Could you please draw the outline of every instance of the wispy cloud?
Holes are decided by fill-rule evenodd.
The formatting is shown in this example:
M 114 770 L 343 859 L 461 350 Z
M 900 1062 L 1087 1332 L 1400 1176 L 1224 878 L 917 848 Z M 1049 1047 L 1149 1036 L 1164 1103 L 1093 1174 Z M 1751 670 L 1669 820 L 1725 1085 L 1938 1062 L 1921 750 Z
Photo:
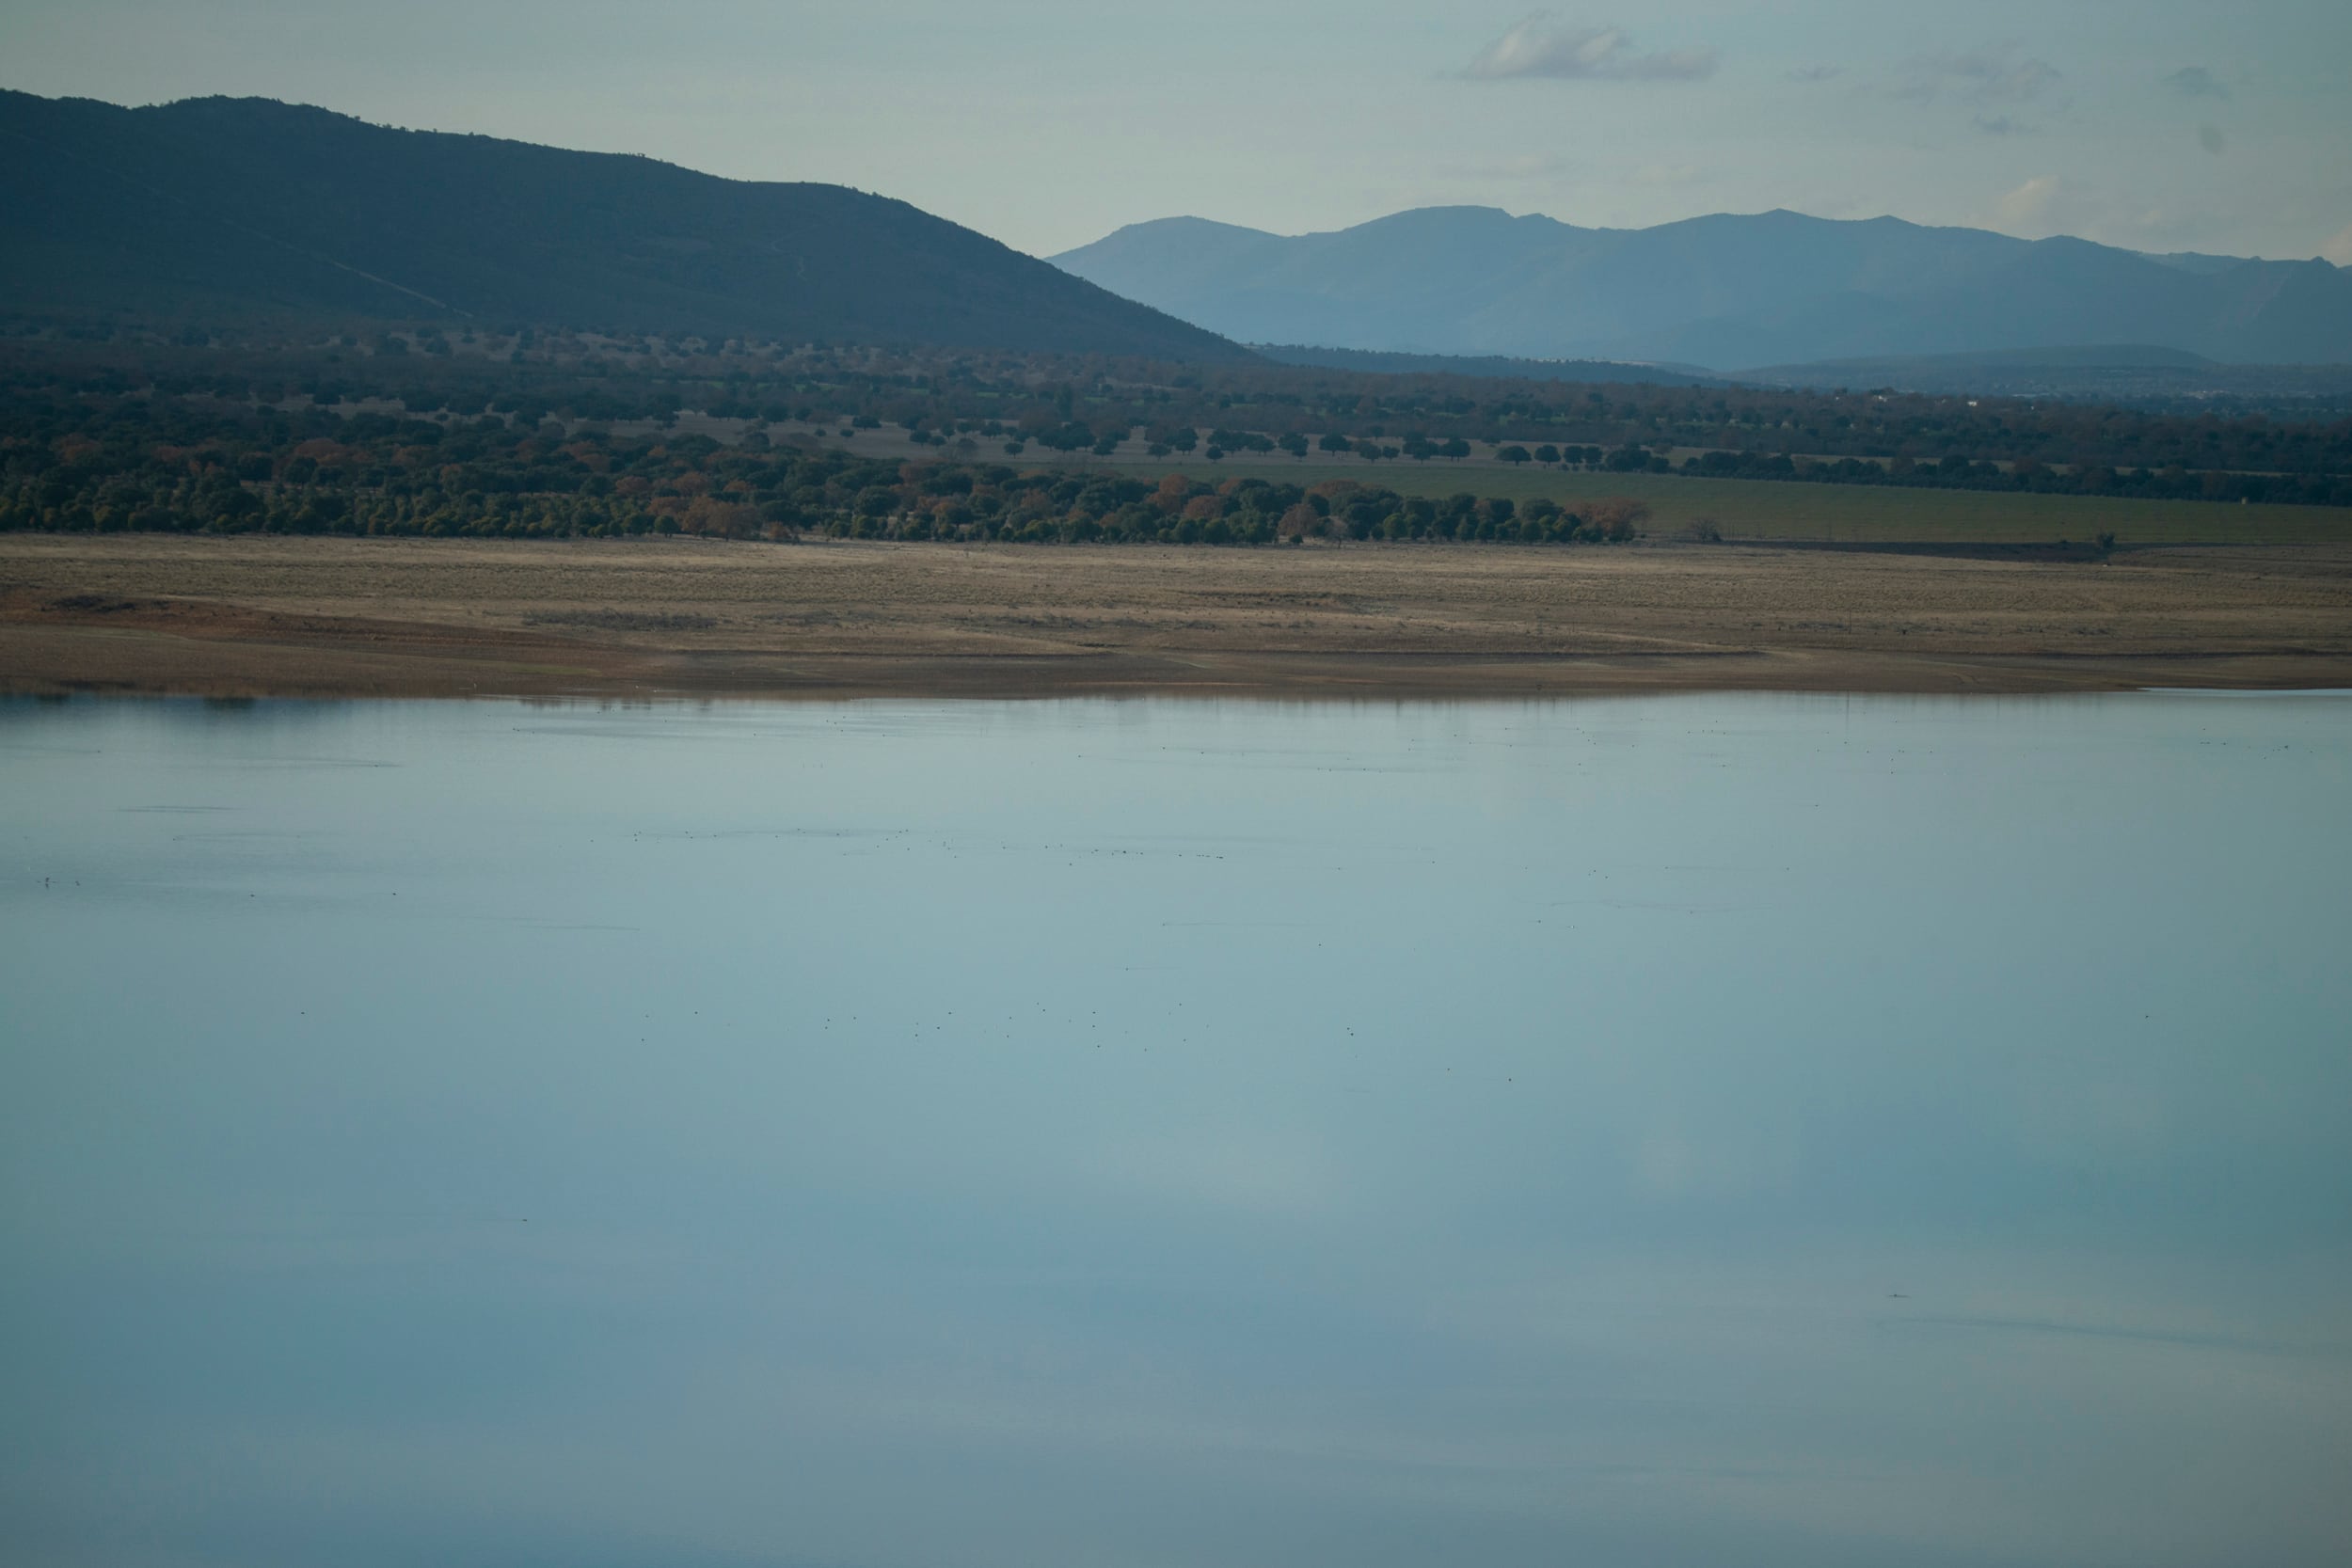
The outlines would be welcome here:
M 2227 86 L 2204 66 L 2186 66 L 2163 78 L 2164 85 L 2182 96 L 2191 98 L 2208 97 L 2225 99 L 2231 96 Z
M 1563 80 L 1700 80 L 1713 75 L 1717 65 L 1715 51 L 1703 47 L 1647 54 L 1636 53 L 1630 38 L 1619 27 L 1570 27 L 1557 23 L 1549 14 L 1539 12 L 1521 21 L 1483 50 L 1460 73 L 1471 80 L 1545 79 Z
M 1823 64 L 1815 64 L 1795 68 L 1787 72 L 1788 79 L 1800 83 L 1812 84 L 1825 82 L 1837 78 L 1845 73 L 1845 67 Z
M 1973 119 L 1977 129 L 1988 135 L 2001 136 L 2032 134 L 2034 127 L 2009 115 L 1988 116 L 1979 114 Z
M 2046 62 L 2023 55 L 2017 42 L 2007 41 L 1965 51 L 1940 51 L 1914 57 L 1903 65 L 1894 96 L 1930 103 L 1948 92 L 1980 104 L 2021 104 L 2040 100 L 2060 80 L 2060 73 Z
M 2337 266 L 2352 268 L 2352 225 L 2348 225 L 2322 245 L 2320 255 Z
M 1629 178 L 1630 183 L 1644 186 L 1664 188 L 1685 187 L 1708 182 L 1711 177 L 1704 168 L 1690 164 L 1658 165 L 1645 165 L 1634 169 Z
M 1513 181 L 1531 182 L 1554 182 L 1562 180 L 1578 169 L 1576 160 L 1558 154 L 1529 153 L 1502 159 L 1453 164 L 1442 166 L 1438 172 L 1451 179 L 1494 182 Z
M 2216 125 L 2208 123 L 2200 125 L 2198 132 L 2199 140 L 2208 153 L 2219 157 L 2226 151 L 2227 139 L 2223 131 Z

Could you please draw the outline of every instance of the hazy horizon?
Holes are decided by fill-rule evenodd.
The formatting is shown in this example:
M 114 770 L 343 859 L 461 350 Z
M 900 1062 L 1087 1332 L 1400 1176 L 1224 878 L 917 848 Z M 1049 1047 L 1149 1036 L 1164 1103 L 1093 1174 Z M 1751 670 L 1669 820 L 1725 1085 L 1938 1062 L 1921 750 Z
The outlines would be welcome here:
M 1897 213 L 1854 214 L 1834 217 L 1787 207 L 1744 208 L 1729 207 L 1692 213 L 1650 223 L 1628 225 L 1589 224 L 1560 214 L 1487 202 L 1430 202 L 1326 228 L 1279 230 L 1233 223 L 1201 213 L 1172 213 L 1123 225 L 1109 233 L 1157 223 L 1193 221 L 1248 230 L 1279 238 L 1297 238 L 1345 231 L 1409 213 L 1458 209 L 1499 211 L 1515 219 L 1541 217 L 1581 229 L 1615 231 L 1636 231 L 1717 218 L 1753 218 L 1783 212 L 1822 222 L 1865 223 L 1890 220 L 1928 229 L 1964 229 L 2002 232 L 1983 225 L 1922 223 Z M 2256 257 L 2249 253 L 2199 251 L 2192 249 L 2158 250 L 2134 246 L 2123 246 L 2147 255 L 2189 254 L 2237 255 L 2243 259 L 2275 261 L 2330 260 L 2326 257 Z M 2329 261 L 2338 268 L 2352 266 L 2352 261 Z
M 0 87 L 135 104 L 220 94 L 304 102 L 384 123 L 651 156 L 730 179 L 833 182 L 899 198 L 1041 257 L 1060 253 L 1142 220 L 1189 214 L 1284 234 L 1337 230 L 1415 206 L 1486 205 L 1591 227 L 1642 228 L 1711 214 L 1772 211 L 1990 229 L 2033 239 L 2064 232 L 2133 249 L 2352 261 L 2352 119 L 2339 86 L 2352 56 L 2352 18 L 2314 0 L 2267 0 L 2233 9 L 2092 0 L 2057 8 L 1995 0 L 1964 19 L 1821 0 L 1763 15 L 1724 3 L 1527 12 L 1515 4 L 1442 16 L 1395 5 L 1196 6 L 1181 26 L 1047 0 L 1012 7 L 908 0 L 848 10 L 714 0 L 652 12 L 529 0 L 490 12 L 432 0 L 395 11 L 344 3 L 295 8 L 207 0 L 28 0 L 0 18 Z
M 1893 211 L 1831 214 L 1785 206 L 1728 206 L 1696 211 L 1650 222 L 1625 224 L 1584 222 L 1573 216 L 1491 201 L 1435 200 L 1318 227 L 1274 228 L 1241 223 L 1200 212 L 1169 213 L 1130 220 L 1094 238 L 1099 240 L 1130 229 L 1174 221 L 1196 221 L 1287 238 L 1341 232 L 1409 213 L 1455 209 L 1501 212 L 1513 218 L 1544 217 L 1562 224 L 1593 230 L 1637 231 L 1713 218 L 1767 216 L 1779 212 L 1830 223 L 1864 223 L 1890 220 L 1928 229 L 1954 229 L 2008 233 L 1996 225 L 1979 222 L 1936 223 L 1919 220 Z M 403 126 L 355 116 L 334 104 L 296 99 L 269 99 L 264 95 L 194 94 L 140 103 L 96 99 L 128 108 L 158 107 L 212 97 L 246 98 L 320 109 L 399 130 L 452 135 L 489 135 L 438 127 Z M 2279 261 L 2325 260 L 2339 267 L 2352 266 L 2352 259 L 2334 259 L 2323 254 L 2311 258 L 2296 256 L 2260 256 L 2249 252 L 2199 251 L 2192 247 L 2177 247 L 2169 251 L 2151 247 L 2124 245 L 2117 247 L 2152 255 L 2181 254 L 2235 255 L 2247 259 Z M 744 183 L 788 182 L 773 177 L 720 173 L 665 158 L 654 158 L 657 162 L 711 178 Z M 655 157 L 620 149 L 583 148 L 553 143 L 533 143 L 524 137 L 501 135 L 498 139 L 601 155 Z M 1029 253 L 1048 260 L 1095 243 L 1091 239 L 1057 251 Z M 873 189 L 869 194 L 905 199 L 888 189 Z M 807 182 L 845 184 L 812 175 L 805 177 Z M 43 94 L 52 98 L 87 97 L 74 94 Z M 2070 235 L 2089 240 L 2089 235 Z

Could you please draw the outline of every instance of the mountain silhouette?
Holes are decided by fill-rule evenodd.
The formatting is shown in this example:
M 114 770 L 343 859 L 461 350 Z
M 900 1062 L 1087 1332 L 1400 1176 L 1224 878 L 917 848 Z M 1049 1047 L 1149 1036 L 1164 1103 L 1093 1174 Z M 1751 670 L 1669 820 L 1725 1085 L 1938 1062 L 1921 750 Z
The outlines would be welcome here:
M 461 320 L 664 333 L 1141 355 L 1182 359 L 1244 358 L 1247 351 L 903 202 L 831 184 L 730 182 L 642 157 L 571 151 L 482 136 L 395 130 L 319 109 L 264 100 L 213 98 L 139 108 L 0 91 L 0 309 L 31 316 L 97 312 L 158 319 L 280 316 Z

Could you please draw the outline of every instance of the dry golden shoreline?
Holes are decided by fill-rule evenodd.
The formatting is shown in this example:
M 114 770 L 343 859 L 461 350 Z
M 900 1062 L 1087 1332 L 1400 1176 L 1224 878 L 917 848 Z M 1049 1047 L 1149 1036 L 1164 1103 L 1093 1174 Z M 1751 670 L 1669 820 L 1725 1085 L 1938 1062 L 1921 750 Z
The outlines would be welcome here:
M 1552 548 L 1408 546 L 1274 549 L 599 541 L 0 535 L 0 690 L 226 695 L 835 698 L 891 695 L 980 697 L 1125 694 L 1459 698 L 1703 689 L 1905 692 L 2041 692 L 2170 686 L 2352 687 L 2352 546 L 2149 548 L 2094 562 L 1709 546 Z

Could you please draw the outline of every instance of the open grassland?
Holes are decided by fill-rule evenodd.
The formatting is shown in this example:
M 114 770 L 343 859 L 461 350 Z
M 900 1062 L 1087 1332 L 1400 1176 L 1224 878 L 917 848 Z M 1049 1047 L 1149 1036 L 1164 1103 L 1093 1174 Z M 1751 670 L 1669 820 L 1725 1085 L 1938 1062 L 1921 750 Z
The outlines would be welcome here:
M 1577 501 L 1621 495 L 1639 498 L 1652 506 L 1651 533 L 1667 536 L 1700 523 L 1712 523 L 1728 541 L 1889 544 L 2085 544 L 2111 531 L 2122 545 L 2352 544 L 2352 508 L 2130 499 L 2027 493 L 1592 472 L 1502 463 L 1483 454 L 1467 460 L 1387 461 L 1245 455 L 1212 463 L 1197 454 L 1152 459 L 1133 441 L 1113 457 L 1061 456 L 1034 446 L 1016 459 L 986 441 L 966 461 L 1155 477 L 1170 471 L 1211 484 L 1238 477 L 1307 486 L 1336 478 L 1438 499 L 1459 492 L 1524 501 L 1542 496 L 1573 511 Z M 840 440 L 826 433 L 820 443 L 871 458 L 939 463 L 942 451 L 910 443 L 901 430 L 884 428 Z
M 2039 691 L 2169 685 L 2352 686 L 2352 546 L 2151 549 L 2100 563 L 1723 546 L 1592 547 L 1361 546 L 1257 549 L 643 541 L 507 541 L 16 534 L 0 538 L 0 688 L 20 692 L 95 690 L 260 694 L 767 695 L 1180 693 L 1306 696 L 1516 695 L 1708 688 L 1807 690 Z
M 1440 498 L 1461 491 L 1521 501 L 1543 496 L 1574 512 L 1576 501 L 1612 496 L 1635 496 L 1651 505 L 1650 532 L 1667 536 L 1702 522 L 1713 523 L 1728 542 L 2081 544 L 2111 531 L 2122 545 L 2352 544 L 2352 509 L 2093 498 L 1922 488 L 1576 472 L 1493 464 L 1458 465 L 1442 460 L 1322 464 L 1278 459 L 1209 463 L 1203 460 L 1104 464 L 1136 473 L 1175 471 L 1203 482 L 1248 476 L 1305 485 L 1334 478 L 1384 486 L 1404 495 Z

